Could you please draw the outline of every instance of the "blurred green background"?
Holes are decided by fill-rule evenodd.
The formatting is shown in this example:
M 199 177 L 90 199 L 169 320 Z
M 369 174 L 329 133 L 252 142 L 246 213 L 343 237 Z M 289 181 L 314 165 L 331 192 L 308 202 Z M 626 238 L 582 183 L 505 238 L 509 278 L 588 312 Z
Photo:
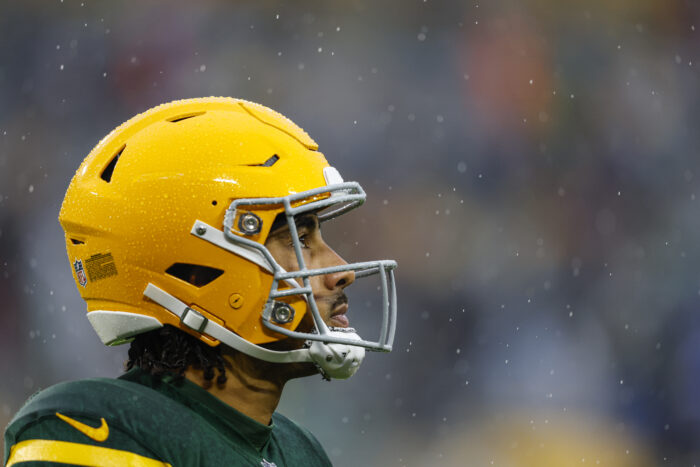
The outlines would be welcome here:
M 370 354 L 360 372 L 350 381 L 326 383 L 315 377 L 290 383 L 279 409 L 316 433 L 335 465 L 562 466 L 587 464 L 617 466 L 693 465 L 700 462 L 700 212 L 700 169 L 700 3 L 692 1 L 605 0 L 556 2 L 551 0 L 332 2 L 0 1 L 0 425 L 5 426 L 29 394 L 62 380 L 120 374 L 127 347 L 104 348 L 90 327 L 70 273 L 57 213 L 71 175 L 95 143 L 120 123 L 153 105 L 179 98 L 219 95 L 245 98 L 277 109 L 308 131 L 347 180 L 358 180 L 369 194 L 366 205 L 325 228 L 325 237 L 348 260 L 394 258 L 398 261 L 399 321 L 395 351 L 385 355 Z

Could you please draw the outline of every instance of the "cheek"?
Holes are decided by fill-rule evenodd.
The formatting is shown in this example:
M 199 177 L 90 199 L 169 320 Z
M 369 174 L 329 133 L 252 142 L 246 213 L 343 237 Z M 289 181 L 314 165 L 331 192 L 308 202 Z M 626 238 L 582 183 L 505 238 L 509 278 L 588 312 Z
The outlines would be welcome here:
M 329 265 L 328 251 L 329 251 L 328 247 L 324 242 L 315 241 L 311 243 L 310 248 L 303 249 L 302 252 L 307 269 L 318 269 Z
M 292 248 L 288 248 L 283 242 L 275 241 L 267 244 L 266 246 L 277 263 L 288 272 L 298 270 L 298 265 L 295 254 Z
M 298 262 L 295 254 L 293 251 L 286 250 L 280 256 L 281 261 L 278 259 L 279 264 L 288 272 L 297 271 L 299 268 Z
M 313 291 L 317 291 L 322 290 L 322 286 L 323 276 L 311 276 L 310 279 L 311 286 Z

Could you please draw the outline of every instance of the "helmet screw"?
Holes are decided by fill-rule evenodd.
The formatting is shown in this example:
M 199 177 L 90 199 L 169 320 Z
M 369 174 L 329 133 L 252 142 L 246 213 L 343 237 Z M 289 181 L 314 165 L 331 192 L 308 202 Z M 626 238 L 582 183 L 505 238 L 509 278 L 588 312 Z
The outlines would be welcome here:
M 285 303 L 281 302 L 275 302 L 274 305 L 271 316 L 272 320 L 279 324 L 286 324 L 292 321 L 295 313 L 293 308 L 289 305 Z
M 238 293 L 232 293 L 229 298 L 229 302 L 230 306 L 234 309 L 239 309 L 242 307 L 244 300 L 242 295 Z
M 330 362 L 332 359 L 333 358 L 332 355 L 329 354 L 328 356 L 327 354 L 325 358 L 327 362 Z
M 239 223 L 238 227 L 241 232 L 247 235 L 253 235 L 259 233 L 261 229 L 262 225 L 262 221 L 258 216 L 251 212 L 248 212 L 241 215 L 239 219 Z
M 198 226 L 196 229 L 196 233 L 201 236 L 205 234 L 207 230 L 205 226 Z

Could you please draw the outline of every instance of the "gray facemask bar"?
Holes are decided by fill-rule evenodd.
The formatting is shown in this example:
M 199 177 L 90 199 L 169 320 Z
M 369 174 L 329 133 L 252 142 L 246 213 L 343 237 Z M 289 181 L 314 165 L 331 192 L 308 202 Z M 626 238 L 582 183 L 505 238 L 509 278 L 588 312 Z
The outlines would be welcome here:
M 318 215 L 320 222 L 335 218 L 364 203 L 366 196 L 360 185 L 355 182 L 345 182 L 326 186 L 283 197 L 271 198 L 248 198 L 234 200 L 227 210 L 224 219 L 224 235 L 227 240 L 256 250 L 262 254 L 273 269 L 273 283 L 262 316 L 263 324 L 270 329 L 290 337 L 300 339 L 360 346 L 377 351 L 391 351 L 395 332 L 397 306 L 395 281 L 393 270 L 397 265 L 392 259 L 350 264 L 322 269 L 306 269 L 294 219 L 294 215 L 330 208 L 331 210 Z M 318 310 L 310 283 L 311 276 L 335 273 L 343 271 L 356 271 L 356 279 L 375 274 L 380 276 L 382 300 L 382 323 L 379 340 L 375 342 L 345 338 L 331 335 Z M 233 232 L 241 233 L 234 227 L 238 211 L 242 206 L 261 206 L 264 205 L 283 205 L 299 268 L 298 272 L 286 272 L 274 259 L 265 246 Z M 288 330 L 271 322 L 274 299 L 292 295 L 304 295 L 313 318 L 317 333 L 304 333 Z M 321 194 L 330 194 L 327 198 L 311 202 L 295 207 L 291 204 Z M 293 288 L 280 291 L 278 287 L 281 281 Z M 298 284 L 298 279 L 302 280 L 303 285 Z
M 369 262 L 355 263 L 334 267 L 296 271 L 279 274 L 274 277 L 271 291 L 263 313 L 263 324 L 270 329 L 293 338 L 365 346 L 368 350 L 383 351 L 391 351 L 394 337 L 396 318 L 396 291 L 393 270 L 397 267 L 396 262 L 389 260 L 378 260 Z M 376 274 L 380 274 L 382 302 L 382 322 L 379 340 L 375 342 L 363 340 L 351 340 L 329 336 L 322 337 L 328 333 L 328 328 L 320 318 L 313 295 L 307 282 L 311 276 L 337 273 L 342 271 L 355 271 L 356 279 Z M 275 298 L 304 294 L 311 309 L 320 334 L 311 334 L 291 331 L 275 324 L 271 319 L 272 311 Z M 306 286 L 278 291 L 279 281 L 301 278 Z M 319 321 L 315 320 L 317 315 L 319 315 Z

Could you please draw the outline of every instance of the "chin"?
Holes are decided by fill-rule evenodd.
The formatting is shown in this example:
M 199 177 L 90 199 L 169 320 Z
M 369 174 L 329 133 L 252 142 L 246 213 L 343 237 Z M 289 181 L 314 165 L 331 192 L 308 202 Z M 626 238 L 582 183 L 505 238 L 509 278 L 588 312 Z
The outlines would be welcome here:
M 287 364 L 290 368 L 289 367 L 288 380 L 306 377 L 314 375 L 319 373 L 318 367 L 315 364 L 308 362 L 304 363 L 299 363 Z

